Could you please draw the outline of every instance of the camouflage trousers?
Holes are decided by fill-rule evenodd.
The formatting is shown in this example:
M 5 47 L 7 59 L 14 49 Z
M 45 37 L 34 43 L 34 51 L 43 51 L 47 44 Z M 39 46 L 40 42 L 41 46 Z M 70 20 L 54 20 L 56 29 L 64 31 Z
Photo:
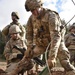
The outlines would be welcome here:
M 71 65 L 72 63 L 75 67 L 75 51 L 73 50 L 69 50 L 70 52 L 70 59 Z

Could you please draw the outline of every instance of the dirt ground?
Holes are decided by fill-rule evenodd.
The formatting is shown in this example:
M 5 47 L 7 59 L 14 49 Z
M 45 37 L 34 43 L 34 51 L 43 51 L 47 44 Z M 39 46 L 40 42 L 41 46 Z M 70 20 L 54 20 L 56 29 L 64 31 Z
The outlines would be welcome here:
M 0 69 L 3 69 L 5 72 L 6 68 L 7 65 L 5 60 L 0 59 Z M 41 71 L 43 68 L 41 66 L 39 70 Z M 27 71 L 26 73 L 23 74 L 26 75 L 27 75 Z M 34 68 L 33 67 L 33 69 L 34 69 Z
M 1 69 L 5 70 L 6 68 L 6 61 L 1 59 L 0 60 L 0 69 Z

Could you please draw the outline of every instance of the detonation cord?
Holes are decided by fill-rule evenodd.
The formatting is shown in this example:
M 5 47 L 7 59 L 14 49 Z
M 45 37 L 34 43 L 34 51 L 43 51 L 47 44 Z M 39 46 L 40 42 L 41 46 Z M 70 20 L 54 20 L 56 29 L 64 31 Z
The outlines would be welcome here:
M 49 66 L 47 59 L 47 54 L 49 47 L 51 43 L 52 42 L 50 42 L 47 47 L 45 53 L 45 58 L 47 67 L 50 75 L 51 75 L 51 72 Z
M 72 0 L 71 0 L 73 3 L 75 6 L 75 2 Z

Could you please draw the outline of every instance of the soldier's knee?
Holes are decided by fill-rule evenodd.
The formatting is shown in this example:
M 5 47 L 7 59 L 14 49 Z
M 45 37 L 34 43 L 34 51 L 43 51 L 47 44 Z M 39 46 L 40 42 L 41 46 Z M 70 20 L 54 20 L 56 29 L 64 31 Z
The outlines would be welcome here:
M 63 66 L 66 71 L 68 71 L 75 70 L 74 66 L 70 64 L 69 60 L 64 60 L 60 61 L 61 65 Z

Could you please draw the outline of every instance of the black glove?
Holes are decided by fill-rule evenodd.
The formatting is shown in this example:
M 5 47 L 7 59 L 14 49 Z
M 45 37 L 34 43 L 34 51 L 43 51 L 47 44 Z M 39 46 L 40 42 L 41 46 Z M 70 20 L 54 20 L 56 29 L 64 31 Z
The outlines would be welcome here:
M 15 46 L 12 47 L 17 49 L 17 46 L 13 45 Z
M 23 54 L 17 54 L 17 58 L 20 59 L 24 58 L 23 57 Z

